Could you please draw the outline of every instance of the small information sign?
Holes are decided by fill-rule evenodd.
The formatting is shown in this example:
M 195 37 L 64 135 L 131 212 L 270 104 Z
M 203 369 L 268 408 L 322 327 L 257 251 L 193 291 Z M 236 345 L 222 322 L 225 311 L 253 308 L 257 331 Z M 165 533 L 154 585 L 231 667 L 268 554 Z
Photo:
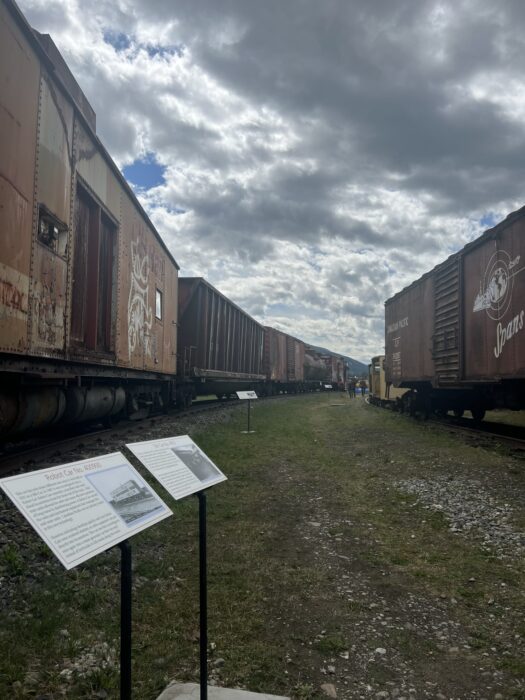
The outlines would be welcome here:
M 255 391 L 251 390 L 249 391 L 237 391 L 236 393 L 239 399 L 242 400 L 250 400 L 257 399 L 258 397 Z
M 188 435 L 129 444 L 125 445 L 142 463 L 171 495 L 176 500 L 183 498 L 228 479 L 222 472 L 192 440 Z
M 65 567 L 70 569 L 171 515 L 171 511 L 120 452 L 0 479 L 0 486 Z
M 324 387 L 326 390 L 331 390 L 333 388 L 332 385 L 333 384 L 325 384 Z

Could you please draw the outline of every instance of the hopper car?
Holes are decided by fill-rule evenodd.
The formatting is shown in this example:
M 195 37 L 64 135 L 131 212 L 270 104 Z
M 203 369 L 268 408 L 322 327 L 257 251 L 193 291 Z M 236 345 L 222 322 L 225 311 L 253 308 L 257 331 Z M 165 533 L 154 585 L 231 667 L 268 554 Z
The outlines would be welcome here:
M 0 0 L 0 223 L 3 232 L 0 259 L 0 435 L 9 435 L 57 424 L 113 419 L 123 415 L 139 418 L 174 405 L 187 406 L 196 395 L 212 393 L 222 397 L 241 389 L 254 389 L 263 394 L 317 387 L 319 382 L 308 383 L 304 342 L 261 325 L 202 278 L 179 278 L 179 266 L 96 133 L 96 115 L 51 38 L 32 29 L 13 0 Z
M 482 420 L 486 411 L 497 408 L 521 410 L 525 407 L 525 207 L 508 215 L 505 219 L 406 288 L 385 302 L 385 370 L 387 387 L 408 389 L 401 399 L 405 409 L 412 413 L 445 413 L 452 411 L 459 416 L 469 410 L 475 420 Z
M 230 395 L 239 390 L 259 390 L 266 377 L 263 364 L 263 351 L 265 340 L 265 328 L 202 278 L 179 278 L 179 334 L 178 375 L 182 382 L 182 392 L 186 406 L 193 396 L 214 394 L 222 398 Z

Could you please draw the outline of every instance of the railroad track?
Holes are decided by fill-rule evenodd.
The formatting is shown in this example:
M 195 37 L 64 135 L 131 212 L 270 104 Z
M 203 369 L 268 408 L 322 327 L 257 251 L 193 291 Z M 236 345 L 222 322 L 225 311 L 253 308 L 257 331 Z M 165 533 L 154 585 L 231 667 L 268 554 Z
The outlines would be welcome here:
M 65 453 L 71 452 L 79 448 L 91 449 L 96 443 L 113 435 L 115 442 L 136 441 L 138 435 L 129 436 L 130 432 L 142 431 L 149 424 L 170 421 L 177 417 L 186 418 L 210 411 L 214 411 L 226 406 L 243 405 L 238 399 L 215 400 L 196 401 L 190 408 L 183 410 L 173 410 L 166 414 L 160 414 L 137 420 L 123 420 L 111 427 L 90 426 L 78 427 L 66 434 L 48 430 L 44 433 L 6 445 L 0 455 L 0 477 L 4 477 L 13 472 L 20 470 L 36 470 L 41 465 L 56 456 L 57 464 L 63 457 Z M 260 397 L 259 401 L 271 400 L 288 397 L 301 396 L 306 394 L 285 394 L 265 397 Z
M 434 416 L 425 421 L 448 431 L 473 437 L 478 439 L 482 439 L 486 438 L 487 442 L 498 443 L 517 451 L 525 451 L 525 429 L 522 427 L 501 423 L 486 421 L 476 424 L 473 419 L 448 416 L 440 417 Z M 365 401 L 371 405 L 368 399 Z
M 525 451 L 525 430 L 519 427 L 506 424 L 491 422 L 482 422 L 477 426 L 472 419 L 459 419 L 445 418 L 443 419 L 432 419 L 432 423 L 442 426 L 449 431 L 474 437 L 487 439 L 487 441 L 496 442 L 518 451 Z
M 216 410 L 235 401 L 230 401 L 206 401 L 200 402 L 185 410 L 175 410 L 168 413 L 151 416 L 140 421 L 132 420 L 123 420 L 110 427 L 89 426 L 79 427 L 67 434 L 50 431 L 18 442 L 9 444 L 0 455 L 0 478 L 20 469 L 39 469 L 39 463 L 47 461 L 55 456 L 59 461 L 63 454 L 81 447 L 89 448 L 96 443 L 113 435 L 116 442 L 126 434 L 135 430 L 140 426 L 142 428 L 152 422 L 172 420 L 178 416 L 186 418 L 208 411 Z

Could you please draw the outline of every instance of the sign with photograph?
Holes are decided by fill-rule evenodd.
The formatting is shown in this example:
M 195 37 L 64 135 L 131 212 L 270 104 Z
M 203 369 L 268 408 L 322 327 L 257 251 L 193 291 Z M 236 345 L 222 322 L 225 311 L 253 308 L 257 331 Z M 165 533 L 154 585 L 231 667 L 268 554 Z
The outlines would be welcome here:
M 0 486 L 65 567 L 70 569 L 169 516 L 173 513 L 121 453 L 117 452 L 102 456 L 1 479 Z
M 239 399 L 244 400 L 246 400 L 257 399 L 258 397 L 255 391 L 249 390 L 251 391 L 237 391 L 236 393 Z
M 173 498 L 180 499 L 228 479 L 221 471 L 193 441 L 188 435 L 129 444 L 125 445 L 158 480 Z

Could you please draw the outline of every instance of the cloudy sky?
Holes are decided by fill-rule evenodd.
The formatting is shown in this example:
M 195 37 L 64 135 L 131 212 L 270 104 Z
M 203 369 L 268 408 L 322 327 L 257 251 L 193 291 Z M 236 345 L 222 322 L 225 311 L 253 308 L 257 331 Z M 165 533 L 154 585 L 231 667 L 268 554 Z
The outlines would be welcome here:
M 525 175 L 525 4 L 520 0 L 312 0 L 100 0 L 96 4 L 72 0 L 17 0 L 32 25 L 40 31 L 51 34 L 97 114 L 97 132 L 129 180 L 180 265 L 182 276 L 202 275 L 261 322 L 363 361 L 384 348 L 383 301 L 522 204 Z

